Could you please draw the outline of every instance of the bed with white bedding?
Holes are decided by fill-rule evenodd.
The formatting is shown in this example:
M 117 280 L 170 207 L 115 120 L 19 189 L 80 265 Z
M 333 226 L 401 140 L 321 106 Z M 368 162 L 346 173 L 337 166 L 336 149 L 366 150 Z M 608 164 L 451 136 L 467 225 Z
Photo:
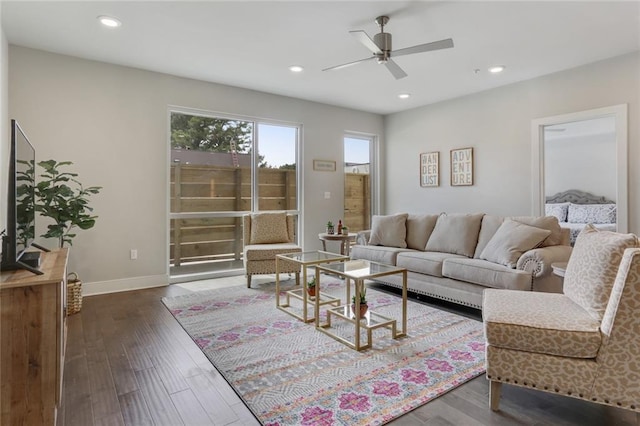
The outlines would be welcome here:
M 607 199 L 603 196 L 599 196 L 586 192 L 572 189 L 558 193 L 552 196 L 546 197 L 545 211 L 545 215 L 557 217 L 561 227 L 570 229 L 570 243 L 573 245 L 577 236 L 587 224 L 591 224 L 600 229 L 605 230 L 616 231 L 617 227 L 616 206 L 615 202 Z

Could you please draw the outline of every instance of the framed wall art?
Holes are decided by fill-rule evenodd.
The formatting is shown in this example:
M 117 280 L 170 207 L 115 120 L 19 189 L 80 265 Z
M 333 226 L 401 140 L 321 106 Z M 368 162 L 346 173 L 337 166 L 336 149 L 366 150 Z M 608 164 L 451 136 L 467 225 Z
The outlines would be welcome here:
M 468 186 L 473 185 L 474 180 L 473 159 L 473 148 L 463 148 L 459 149 L 450 150 L 450 173 L 451 179 L 450 186 Z
M 319 160 L 315 159 L 314 161 L 313 159 L 313 170 L 318 171 L 322 171 L 335 172 L 336 170 L 336 161 L 328 160 Z
M 420 153 L 420 187 L 435 187 L 439 186 L 439 174 L 440 170 L 439 165 L 439 152 Z

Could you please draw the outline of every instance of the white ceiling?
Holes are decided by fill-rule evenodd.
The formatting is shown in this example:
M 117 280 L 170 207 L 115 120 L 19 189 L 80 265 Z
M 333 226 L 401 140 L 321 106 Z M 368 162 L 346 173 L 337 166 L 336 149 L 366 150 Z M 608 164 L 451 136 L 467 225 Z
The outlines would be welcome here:
M 83 1 L 6 1 L 2 2 L 2 25 L 9 43 L 69 55 L 352 108 L 382 114 L 388 114 L 528 79 L 634 51 L 640 50 L 640 1 L 586 1 L 489 2 L 325 1 L 159 1 L 115 1 L 105 2 Z M 387 70 L 373 61 L 334 71 L 322 72 L 324 68 L 368 57 L 370 53 L 349 34 L 350 30 L 363 29 L 372 37 L 378 30 L 373 18 L 384 13 L 391 18 L 384 30 L 393 34 L 393 48 L 397 49 L 453 37 L 455 48 L 400 57 L 394 60 L 409 74 L 407 78 L 395 80 Z M 95 17 L 105 14 L 115 16 L 124 23 L 119 29 L 108 29 L 99 25 Z M 493 64 L 506 64 L 506 72 L 491 76 L 486 69 Z M 287 68 L 293 64 L 303 65 L 304 73 L 292 74 Z M 403 91 L 413 95 L 407 100 L 397 99 Z

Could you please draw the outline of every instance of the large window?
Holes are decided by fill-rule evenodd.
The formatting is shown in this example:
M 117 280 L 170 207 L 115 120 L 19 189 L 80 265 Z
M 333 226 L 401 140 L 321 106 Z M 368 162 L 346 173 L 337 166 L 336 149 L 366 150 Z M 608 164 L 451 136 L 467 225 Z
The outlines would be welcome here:
M 295 126 L 261 122 L 253 120 L 209 116 L 205 114 L 177 110 L 170 113 L 171 128 L 170 215 L 170 262 L 172 282 L 198 278 L 206 278 L 224 273 L 241 273 L 243 244 L 242 215 L 261 210 L 285 210 L 298 215 L 298 175 L 297 160 L 299 127 Z

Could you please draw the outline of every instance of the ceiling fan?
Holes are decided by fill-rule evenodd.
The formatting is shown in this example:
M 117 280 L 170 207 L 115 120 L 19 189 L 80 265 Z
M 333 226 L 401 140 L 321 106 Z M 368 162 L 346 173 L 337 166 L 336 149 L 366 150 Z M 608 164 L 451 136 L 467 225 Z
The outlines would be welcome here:
M 455 47 L 451 38 L 392 51 L 392 34 L 384 32 L 384 27 L 389 21 L 389 16 L 379 16 L 374 20 L 380 27 L 380 33 L 374 35 L 373 40 L 362 30 L 348 32 L 373 53 L 373 56 L 355 61 L 323 69 L 323 71 L 336 70 L 360 63 L 375 59 L 380 64 L 384 64 L 386 67 L 397 80 L 407 76 L 406 72 L 390 58 L 394 57 L 443 49 Z

